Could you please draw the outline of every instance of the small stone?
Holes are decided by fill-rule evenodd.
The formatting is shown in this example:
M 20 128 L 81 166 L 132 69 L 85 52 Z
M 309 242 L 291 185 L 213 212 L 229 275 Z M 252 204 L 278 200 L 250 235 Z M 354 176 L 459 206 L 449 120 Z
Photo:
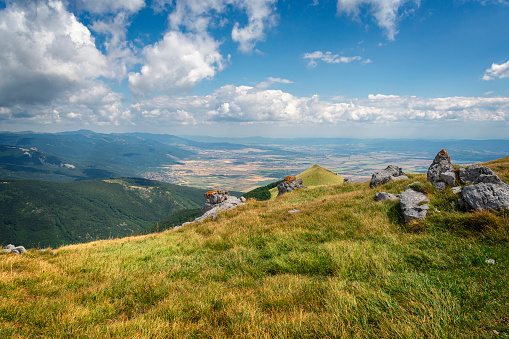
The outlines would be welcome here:
M 17 246 L 19 247 L 15 247 L 14 250 L 17 250 L 19 254 L 27 253 L 27 250 L 22 246 Z
M 495 264 L 495 259 L 486 259 L 486 263 L 489 264 Z
M 10 249 L 11 250 L 15 248 L 15 246 L 11 244 L 8 245 L 3 248 L 8 249 Z
M 460 186 L 455 186 L 457 187 L 452 187 L 452 189 L 451 189 L 454 194 L 460 194 L 462 190 L 462 187 Z
M 293 214 L 301 212 L 299 211 L 301 210 L 293 209 L 291 210 L 289 210 L 288 213 Z
M 245 202 L 246 200 L 247 199 L 243 196 L 241 196 L 240 199 L 241 202 Z
M 385 192 L 375 193 L 374 200 L 377 201 L 385 201 L 383 200 L 395 201 L 399 199 L 398 195 L 396 195 L 389 193 Z

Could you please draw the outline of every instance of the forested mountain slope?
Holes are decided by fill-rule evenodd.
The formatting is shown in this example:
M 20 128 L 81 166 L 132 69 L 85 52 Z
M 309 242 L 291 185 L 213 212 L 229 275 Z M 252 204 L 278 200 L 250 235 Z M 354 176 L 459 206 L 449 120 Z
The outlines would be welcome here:
M 58 246 L 64 244 L 131 235 L 152 226 L 157 222 L 177 210 L 202 207 L 204 190 L 137 178 L 119 178 L 121 179 L 91 180 L 64 183 L 24 180 L 4 179 L 0 180 L 0 224 L 1 244 L 14 243 L 29 247 Z

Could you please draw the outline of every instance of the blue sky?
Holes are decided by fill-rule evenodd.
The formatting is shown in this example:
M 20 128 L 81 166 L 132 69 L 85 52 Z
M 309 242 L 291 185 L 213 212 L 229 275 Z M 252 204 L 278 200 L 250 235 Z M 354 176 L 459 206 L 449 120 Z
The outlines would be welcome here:
M 27 130 L 55 132 L 85 128 L 102 132 L 142 131 L 155 133 L 245 136 L 300 137 L 470 138 L 478 139 L 509 138 L 509 0 L 303 0 L 299 1 L 267 0 L 19 0 L 0 2 L 0 130 Z

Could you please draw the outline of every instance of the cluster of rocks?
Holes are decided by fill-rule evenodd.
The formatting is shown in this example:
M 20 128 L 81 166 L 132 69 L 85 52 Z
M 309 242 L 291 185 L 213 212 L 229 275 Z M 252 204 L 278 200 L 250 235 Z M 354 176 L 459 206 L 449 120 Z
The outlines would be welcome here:
M 377 186 L 385 184 L 391 181 L 404 180 L 409 179 L 400 167 L 392 165 L 390 165 L 382 171 L 375 172 L 372 176 L 370 183 L 370 188 L 373 188 Z
M 237 197 L 229 195 L 228 191 L 221 191 L 220 190 L 207 192 L 204 196 L 205 196 L 205 202 L 204 206 L 201 211 L 202 215 L 194 220 L 195 221 L 185 223 L 180 226 L 174 228 L 177 229 L 184 226 L 194 222 L 200 222 L 205 220 L 210 217 L 214 219 L 220 211 L 222 211 L 237 207 L 238 206 L 243 205 L 246 200 L 244 197 L 237 198 Z
M 11 244 L 10 244 L 6 246 L 1 251 L 1 253 L 7 253 L 18 254 L 22 254 L 27 253 L 27 250 L 22 246 L 15 246 Z
M 303 185 L 303 181 L 302 179 L 298 179 L 292 176 L 287 176 L 284 181 L 279 184 L 278 183 L 277 189 L 278 187 L 278 193 L 277 197 L 278 197 L 286 193 L 291 192 L 299 188 L 307 188 L 307 187 Z
M 505 184 L 488 166 L 473 165 L 456 171 L 447 150 L 443 149 L 435 157 L 427 172 L 427 181 L 431 182 L 437 190 L 443 192 L 446 188 L 450 187 L 453 193 L 458 194 L 460 205 L 467 209 L 484 210 L 498 210 L 509 209 L 509 185 Z M 384 192 L 375 194 L 375 201 L 391 200 L 389 201 L 400 200 L 401 212 L 406 222 L 425 218 L 429 209 L 429 199 L 425 193 L 417 192 L 408 186 L 401 195 Z M 390 165 L 383 171 L 374 173 L 370 183 L 370 187 L 375 187 L 393 180 L 408 179 L 399 167 Z
M 454 193 L 460 195 L 459 200 L 460 205 L 467 209 L 484 210 L 498 210 L 509 209 L 509 185 L 505 184 L 488 166 L 472 165 L 458 170 L 456 174 L 449 155 L 445 149 L 438 153 L 428 171 L 427 178 L 439 191 L 444 191 L 447 187 L 451 187 Z M 466 187 L 457 186 L 453 186 L 458 183 Z
M 477 210 L 500 210 L 509 209 L 509 186 L 505 183 L 489 168 L 485 166 L 473 165 L 459 171 L 460 182 L 463 184 L 470 184 L 462 189 L 460 195 L 459 203 L 465 207 Z

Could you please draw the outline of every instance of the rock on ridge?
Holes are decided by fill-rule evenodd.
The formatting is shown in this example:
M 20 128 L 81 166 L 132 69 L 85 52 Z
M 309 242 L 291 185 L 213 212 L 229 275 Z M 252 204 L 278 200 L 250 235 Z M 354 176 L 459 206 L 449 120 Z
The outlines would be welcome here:
M 278 183 L 277 189 L 278 187 L 278 193 L 277 197 L 278 197 L 284 194 L 295 190 L 299 188 L 307 188 L 307 187 L 303 185 L 303 181 L 302 179 L 298 179 L 292 176 L 287 176 L 284 181 L 279 184 Z
M 18 254 L 22 254 L 27 253 L 27 250 L 22 246 L 15 246 L 11 244 L 8 245 L 3 248 L 5 249 L 2 249 L 1 253 L 7 253 Z
M 184 226 L 194 222 L 200 222 L 210 217 L 214 218 L 221 211 L 230 209 L 244 204 L 245 199 L 243 197 L 239 198 L 232 196 L 231 197 L 227 191 L 210 191 L 205 194 L 205 204 L 202 210 L 202 215 L 191 222 L 187 222 L 181 225 L 174 228 L 174 229 L 178 229 Z
M 404 180 L 408 178 L 400 167 L 392 165 L 389 165 L 385 170 L 373 173 L 370 184 L 370 188 L 371 188 L 387 183 L 392 180 Z
M 442 149 L 436 156 L 433 161 L 428 170 L 427 175 L 427 181 L 431 182 L 439 191 L 443 191 L 446 187 L 446 185 L 453 186 L 456 180 L 456 175 L 449 155 L 446 149 Z
M 415 191 L 410 188 L 406 188 L 404 192 L 400 196 L 400 203 L 401 209 L 405 222 L 409 222 L 413 220 L 424 219 L 426 216 L 429 209 L 429 198 L 425 194 Z

